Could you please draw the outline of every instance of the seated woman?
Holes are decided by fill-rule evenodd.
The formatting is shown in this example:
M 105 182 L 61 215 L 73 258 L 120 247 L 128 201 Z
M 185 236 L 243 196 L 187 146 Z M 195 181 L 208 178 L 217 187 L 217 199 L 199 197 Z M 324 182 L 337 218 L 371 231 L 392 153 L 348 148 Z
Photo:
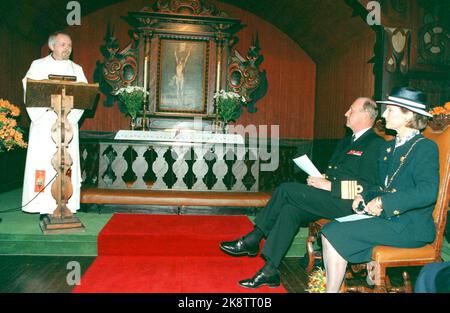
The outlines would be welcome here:
M 393 90 L 387 101 L 379 101 L 379 103 L 387 103 L 387 107 L 383 115 L 386 121 L 386 128 L 395 130 L 397 134 L 395 140 L 387 142 L 381 151 L 379 159 L 379 186 L 369 186 L 361 195 L 356 197 L 352 206 L 354 211 L 359 214 L 369 214 L 372 218 L 343 222 L 334 221 L 324 226 L 322 230 L 323 258 L 327 279 L 326 292 L 338 292 L 344 279 L 347 263 L 366 263 L 371 261 L 372 249 L 376 246 L 380 245 L 409 248 L 421 247 L 435 239 L 435 227 L 432 215 L 438 193 L 439 183 L 439 162 L 437 145 L 432 141 L 422 136 L 420 132 L 426 127 L 429 114 L 424 103 L 425 96 L 422 92 L 407 88 L 399 88 Z

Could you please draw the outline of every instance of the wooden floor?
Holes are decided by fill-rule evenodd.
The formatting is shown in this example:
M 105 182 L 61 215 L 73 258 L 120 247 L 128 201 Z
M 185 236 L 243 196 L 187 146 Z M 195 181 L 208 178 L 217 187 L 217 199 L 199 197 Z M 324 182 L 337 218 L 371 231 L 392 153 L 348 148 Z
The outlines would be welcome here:
M 284 286 L 289 293 L 305 293 L 307 286 L 308 275 L 305 270 L 300 263 L 300 258 L 296 257 L 291 257 L 287 258 L 284 258 L 279 268 L 281 276 L 282 281 Z
M 0 293 L 64 293 L 71 292 L 73 287 L 68 284 L 66 279 L 71 269 L 67 269 L 68 263 L 72 261 L 79 262 L 81 273 L 84 273 L 96 257 L 39 256 L 0 256 Z M 306 281 L 307 276 L 304 269 L 300 266 L 299 258 L 285 258 L 280 268 L 283 283 L 289 293 L 303 293 L 305 289 Z
M 77 261 L 80 265 L 81 272 L 84 273 L 96 257 L 41 256 L 0 256 L 0 293 L 64 293 L 71 292 L 73 287 L 68 284 L 66 278 L 70 270 L 67 269 L 68 262 Z
M 75 261 L 80 264 L 80 271 L 82 275 L 93 262 L 96 257 L 90 257 L 46 256 L 0 256 L 0 293 L 70 293 L 73 287 L 67 283 L 67 276 L 73 268 L 67 269 L 69 262 Z M 279 268 L 283 284 L 289 293 L 305 293 L 308 275 L 300 263 L 300 258 L 292 257 L 288 257 L 283 260 Z M 410 271 L 411 280 L 414 283 L 420 268 Z M 391 283 L 396 284 L 400 283 L 401 271 L 397 270 L 398 271 Z M 242 279 L 249 278 L 244 276 Z

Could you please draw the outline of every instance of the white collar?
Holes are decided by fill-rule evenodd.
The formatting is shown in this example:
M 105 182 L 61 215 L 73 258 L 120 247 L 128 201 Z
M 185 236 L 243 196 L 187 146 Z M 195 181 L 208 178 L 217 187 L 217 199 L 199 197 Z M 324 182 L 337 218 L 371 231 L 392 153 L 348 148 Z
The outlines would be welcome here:
M 420 134 L 420 131 L 416 129 L 414 129 L 410 134 L 402 138 L 397 135 L 396 134 L 395 143 L 395 148 L 401 146 L 413 138 L 417 135 Z
M 354 133 L 354 139 L 355 137 L 354 141 L 355 141 L 360 137 L 367 131 L 372 127 L 368 127 L 370 128 L 366 128 L 361 130 L 356 133 Z
M 61 63 L 69 61 L 69 59 L 65 60 L 56 60 L 52 55 L 52 54 L 51 52 L 48 56 L 48 58 L 52 61 L 56 62 Z

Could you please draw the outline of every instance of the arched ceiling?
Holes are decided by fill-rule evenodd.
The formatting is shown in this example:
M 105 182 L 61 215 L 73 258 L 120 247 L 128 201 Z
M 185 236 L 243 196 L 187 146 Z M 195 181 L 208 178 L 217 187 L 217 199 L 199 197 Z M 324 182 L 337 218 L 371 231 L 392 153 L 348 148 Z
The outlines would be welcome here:
M 220 1 L 231 4 L 251 12 L 269 22 L 286 34 L 302 47 L 315 61 L 328 56 L 344 45 L 341 43 L 350 42 L 355 38 L 366 35 L 367 32 L 374 32 L 360 17 L 353 13 L 353 9 L 350 4 L 356 7 L 360 5 L 357 1 L 331 0 L 286 0 L 282 1 L 262 0 L 223 0 Z
M 253 13 L 272 24 L 285 33 L 303 48 L 316 61 L 334 52 L 338 47 L 342 47 L 342 42 L 351 42 L 353 39 L 373 30 L 359 17 L 352 17 L 353 10 L 351 6 L 359 5 L 357 0 L 281 0 L 277 1 L 269 0 L 217 0 L 221 2 L 230 4 Z M 28 38 L 42 44 L 46 41 L 48 34 L 58 29 L 64 28 L 68 11 L 66 7 L 68 0 L 1 0 L 0 4 L 1 20 L 11 31 L 15 31 Z M 100 9 L 125 0 L 78 0 L 82 9 L 82 15 L 86 15 Z

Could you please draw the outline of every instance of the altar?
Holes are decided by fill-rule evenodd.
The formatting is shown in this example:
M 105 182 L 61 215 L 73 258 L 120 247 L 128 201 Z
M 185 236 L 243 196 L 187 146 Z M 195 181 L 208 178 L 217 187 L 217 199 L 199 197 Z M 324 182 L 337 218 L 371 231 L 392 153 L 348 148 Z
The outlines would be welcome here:
M 245 142 L 242 136 L 235 134 L 217 134 L 208 132 L 166 131 L 120 131 L 109 137 L 97 140 L 98 152 L 85 148 L 82 152 L 82 159 L 90 158 L 89 164 L 98 162 L 98 171 L 95 176 L 97 188 L 114 189 L 169 190 L 200 191 L 244 191 L 253 192 L 258 191 L 258 181 L 260 166 L 258 148 Z
M 266 85 L 265 71 L 260 70 L 262 59 L 257 33 L 253 39 L 246 56 L 241 55 L 235 47 L 238 40 L 237 34 L 244 26 L 240 20 L 201 1 L 177 2 L 156 1 L 154 5 L 135 12 L 128 12 L 127 20 L 131 42 L 122 50 L 113 32 L 105 36 L 104 61 L 101 65 L 102 89 L 109 100 L 127 108 L 126 101 L 117 96 L 125 88 L 141 88 L 144 92 L 142 107 L 134 116 L 126 109 L 121 111 L 131 118 L 131 130 L 119 130 L 113 134 L 99 139 L 91 146 L 87 144 L 81 154 L 85 169 L 84 186 L 109 189 L 253 192 L 257 192 L 259 184 L 260 160 L 268 160 L 267 144 L 262 153 L 255 142 L 255 138 L 245 141 L 241 135 L 226 133 L 226 125 L 237 120 L 244 110 L 256 113 L 255 104 L 263 96 Z M 239 106 L 226 118 L 220 113 L 225 110 L 216 98 L 217 93 L 232 92 L 239 100 Z M 271 155 L 279 150 L 271 149 Z

